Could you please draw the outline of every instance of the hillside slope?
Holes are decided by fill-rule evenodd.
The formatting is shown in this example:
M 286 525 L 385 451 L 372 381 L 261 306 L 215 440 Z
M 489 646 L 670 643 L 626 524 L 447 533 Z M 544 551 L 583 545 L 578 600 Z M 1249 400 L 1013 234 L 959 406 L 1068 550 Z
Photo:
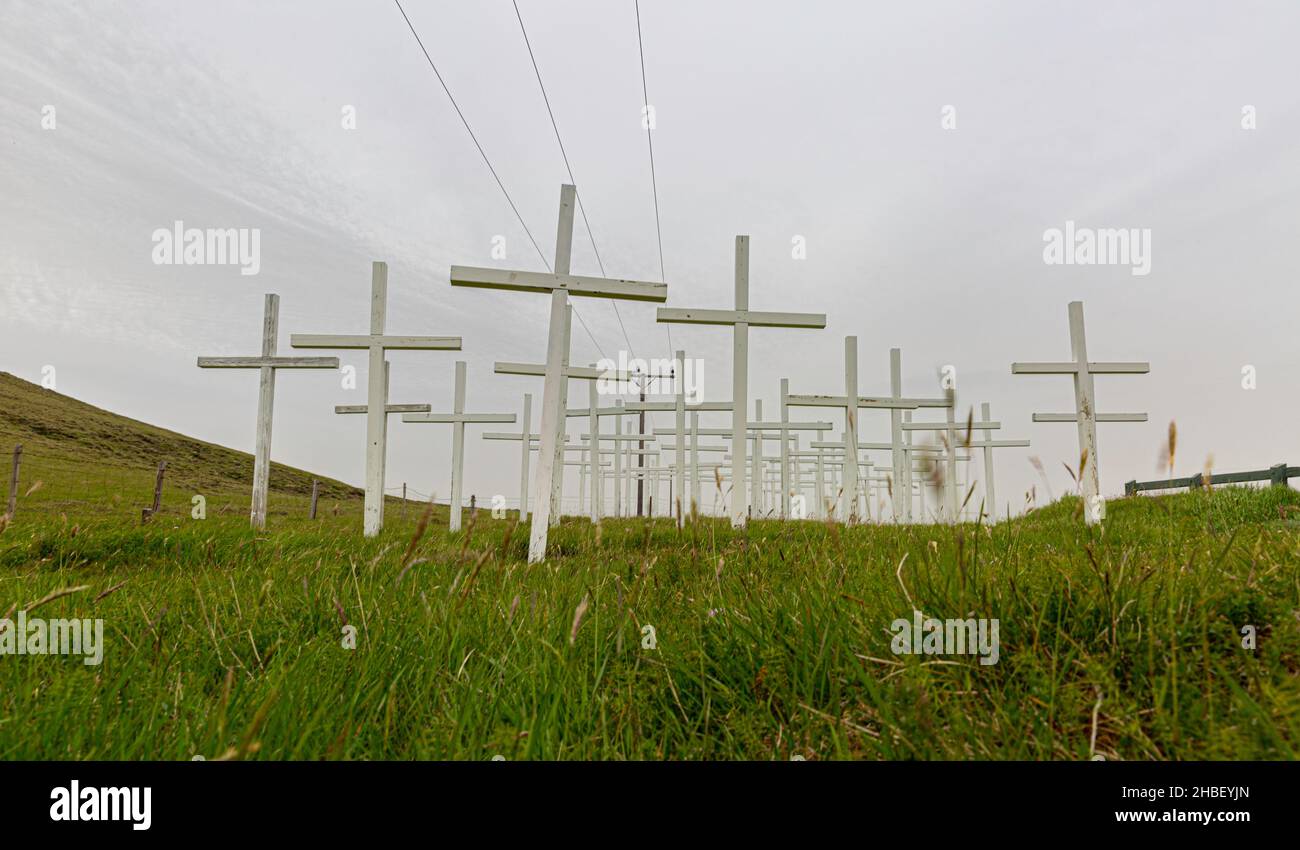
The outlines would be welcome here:
M 167 483 L 208 491 L 249 491 L 252 481 L 253 455 L 203 441 L 115 414 L 0 371 L 0 446 L 1 488 L 7 487 L 9 471 L 8 457 L 15 444 L 23 444 L 23 482 L 42 480 L 48 484 L 58 469 L 90 480 L 111 481 L 119 474 L 150 474 L 160 460 L 168 462 Z M 309 494 L 314 478 L 320 481 L 322 498 L 343 499 L 361 495 L 358 488 L 273 461 L 269 485 L 274 493 Z

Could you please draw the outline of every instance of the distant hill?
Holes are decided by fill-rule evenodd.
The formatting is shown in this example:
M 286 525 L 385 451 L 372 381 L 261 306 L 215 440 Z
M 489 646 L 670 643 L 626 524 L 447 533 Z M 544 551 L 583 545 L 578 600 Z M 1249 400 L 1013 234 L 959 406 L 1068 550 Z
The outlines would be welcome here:
M 84 471 L 91 475 L 112 470 L 147 472 L 164 460 L 168 462 L 167 483 L 214 491 L 251 490 L 253 455 L 203 441 L 115 414 L 0 371 L 0 479 L 0 493 L 8 485 L 8 457 L 15 443 L 24 446 L 24 469 L 40 474 L 42 463 Z M 313 479 L 319 480 L 322 498 L 341 499 L 362 495 L 361 489 L 273 461 L 269 486 L 274 493 L 310 494 Z

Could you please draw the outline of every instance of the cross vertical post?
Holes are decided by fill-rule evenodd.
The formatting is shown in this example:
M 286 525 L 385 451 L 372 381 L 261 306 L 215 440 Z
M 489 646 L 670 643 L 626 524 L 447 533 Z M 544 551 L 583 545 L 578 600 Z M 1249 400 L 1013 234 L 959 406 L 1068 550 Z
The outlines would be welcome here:
M 263 365 L 259 370 L 259 396 L 251 516 L 252 525 L 259 529 L 265 526 L 269 480 L 275 377 L 275 368 Z M 265 300 L 262 345 L 262 356 L 268 358 L 275 355 L 277 347 L 279 295 L 267 295 Z
M 748 388 L 748 322 L 741 320 L 733 324 L 732 451 L 732 528 L 742 527 L 746 524 L 749 511 L 744 484 L 746 471 L 746 432 Z M 749 310 L 749 236 L 737 235 L 735 239 L 734 278 L 734 309 L 739 313 Z
M 599 522 L 601 517 L 602 489 L 602 475 L 599 468 L 599 462 L 601 453 L 600 438 L 600 416 L 598 410 L 598 387 L 596 382 L 592 381 L 589 385 L 589 433 L 592 438 L 591 442 L 593 463 L 592 471 L 590 501 L 590 521 L 594 524 Z
M 750 501 L 753 514 L 761 518 L 763 509 L 762 486 L 762 465 L 763 443 L 761 432 L 754 432 L 753 443 L 753 452 L 750 467 L 751 472 L 750 485 Z M 755 421 L 762 422 L 762 399 L 755 399 L 754 405 L 755 413 Z
M 851 524 L 855 521 L 857 512 L 858 478 L 857 413 L 858 385 L 857 377 L 858 369 L 857 336 L 845 336 L 845 394 L 849 402 L 845 407 L 845 450 L 843 510 L 844 522 Z
M 676 484 L 674 498 L 676 504 L 677 528 L 684 528 L 686 509 L 686 499 L 685 478 L 686 474 L 685 445 L 686 414 L 685 379 L 685 350 L 677 350 L 676 355 L 676 370 L 680 373 L 675 380 L 676 388 L 676 424 L 677 428 L 676 447 Z M 673 506 L 670 502 L 670 511 Z
M 690 473 L 692 482 L 691 493 L 692 511 L 700 511 L 701 486 L 699 476 L 699 431 L 698 412 L 692 411 L 691 416 L 691 450 Z
M 789 431 L 783 428 L 781 432 L 780 451 L 780 484 L 781 488 L 780 509 L 782 519 L 790 519 L 790 496 L 791 480 L 789 464 L 790 460 L 789 449 Z M 788 425 L 789 421 L 788 405 L 789 385 L 789 378 L 780 378 L 780 421 L 783 426 Z
M 891 427 L 891 443 L 895 446 L 891 453 L 892 465 L 892 502 L 894 522 L 910 522 L 910 499 L 904 498 L 904 488 L 909 486 L 909 476 L 905 468 L 905 458 L 902 449 L 902 409 L 892 407 L 890 411 Z M 890 348 L 890 393 L 895 397 L 902 397 L 901 352 L 900 348 Z
M 450 500 L 450 531 L 457 531 L 461 525 L 463 486 L 463 466 L 465 423 L 462 417 L 465 411 L 466 381 L 466 369 L 467 365 L 465 361 L 457 361 L 455 365 L 455 377 L 453 407 L 453 413 L 456 418 L 452 425 L 453 432 L 451 493 Z
M 528 518 L 529 465 L 531 452 L 530 440 L 532 393 L 525 393 L 522 417 L 521 456 L 521 473 L 519 519 L 522 522 Z
M 567 422 L 568 377 L 571 339 L 572 313 L 572 305 L 567 303 L 566 297 L 564 326 L 561 353 L 561 379 L 559 383 L 559 402 L 561 415 L 558 420 L 556 439 L 556 473 L 551 480 L 549 523 L 553 526 L 558 525 L 563 511 L 562 500 L 564 473 L 563 455 Z M 573 211 L 571 203 L 567 211 L 567 243 L 562 242 L 563 232 L 557 239 L 557 274 L 561 265 L 561 251 L 563 247 L 563 273 L 567 273 L 571 248 Z M 562 227 L 566 219 L 566 215 L 562 210 L 561 217 Z
M 363 533 L 367 536 L 374 536 L 383 527 L 385 474 L 388 379 L 384 346 L 372 344 L 368 350 L 367 402 L 366 427 L 367 438 Z M 373 263 L 372 268 L 372 280 L 369 327 L 372 338 L 385 334 L 387 287 L 387 263 Z

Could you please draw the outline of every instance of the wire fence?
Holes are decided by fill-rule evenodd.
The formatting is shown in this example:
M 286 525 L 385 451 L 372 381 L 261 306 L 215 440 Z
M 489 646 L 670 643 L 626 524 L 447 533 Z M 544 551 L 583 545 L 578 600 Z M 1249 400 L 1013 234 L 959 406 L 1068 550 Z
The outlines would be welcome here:
M 138 458 L 98 455 L 88 460 L 29 445 L 0 447 L 0 513 L 15 518 L 29 512 L 49 514 L 119 513 L 140 520 L 144 512 L 195 515 L 201 504 L 201 513 L 246 513 L 250 508 L 253 463 L 232 464 L 192 454 L 159 458 L 156 462 L 145 462 Z M 307 513 L 314 496 L 321 509 L 330 508 L 337 513 L 361 511 L 361 491 L 356 488 L 274 463 L 270 473 L 271 513 Z
M 169 457 L 150 464 L 130 457 L 82 461 L 67 454 L 23 446 L 14 475 L 14 447 L 0 448 L 0 515 L 22 516 L 26 512 L 58 515 L 107 514 L 141 521 L 146 515 L 195 516 L 200 501 L 205 515 L 248 514 L 251 499 L 252 461 L 235 466 L 196 456 Z M 361 516 L 364 509 L 363 490 L 273 463 L 267 513 L 274 516 Z M 390 512 L 396 507 L 400 516 L 416 517 L 424 504 L 449 505 L 448 492 L 430 492 L 409 483 L 389 485 L 384 489 Z M 667 474 L 661 471 L 645 486 L 640 515 L 671 516 L 675 512 L 677 496 Z M 617 501 L 612 475 L 604 475 L 600 516 L 637 516 L 636 486 L 619 483 Z M 462 509 L 518 513 L 521 501 L 517 493 L 470 492 L 462 497 Z M 727 515 L 730 485 L 724 482 L 721 492 L 713 480 L 701 481 L 698 513 L 705 515 Z M 590 516 L 590 478 L 579 486 L 567 488 L 559 504 L 565 516 Z M 755 517 L 779 514 L 779 484 L 766 481 L 763 497 L 755 508 Z M 807 495 L 812 483 L 806 475 L 792 489 Z M 533 493 L 528 498 L 531 513 Z

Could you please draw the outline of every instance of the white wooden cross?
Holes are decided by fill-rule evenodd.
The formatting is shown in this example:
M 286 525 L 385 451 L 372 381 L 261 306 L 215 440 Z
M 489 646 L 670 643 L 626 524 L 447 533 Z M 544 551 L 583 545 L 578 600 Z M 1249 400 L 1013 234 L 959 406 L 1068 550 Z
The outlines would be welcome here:
M 524 432 L 485 432 L 481 437 L 486 440 L 520 442 L 522 447 L 521 470 L 521 494 L 519 500 L 521 508 L 521 522 L 527 511 L 528 502 L 530 457 L 531 452 L 539 451 L 540 434 L 536 432 L 529 432 L 525 436 Z M 531 394 L 525 394 L 524 416 L 523 420 L 525 427 L 530 423 L 531 403 Z
M 456 361 L 453 412 L 449 414 L 404 414 L 402 421 L 409 423 L 426 423 L 453 424 L 451 493 L 449 503 L 450 512 L 449 531 L 456 532 L 461 526 L 465 424 L 470 423 L 513 423 L 517 421 L 516 414 L 472 414 L 464 412 L 466 391 L 466 361 Z M 544 430 L 542 434 L 544 445 L 546 435 Z
M 832 423 L 823 421 L 803 422 L 790 422 L 789 417 L 789 380 L 783 377 L 780 381 L 780 420 L 767 422 L 761 420 L 747 423 L 747 430 L 763 432 L 775 431 L 780 444 L 779 481 L 781 496 L 779 502 L 781 519 L 788 519 L 790 515 L 790 494 L 791 488 L 790 449 L 789 444 L 794 432 L 802 430 L 824 431 L 833 427 Z M 764 433 L 764 439 L 770 438 Z
M 569 380 L 584 380 L 589 382 L 592 398 L 596 397 L 599 380 L 626 382 L 630 376 L 628 372 L 614 369 L 605 371 L 594 367 L 579 367 L 569 365 L 566 353 L 562 370 L 564 389 L 564 401 L 567 406 L 567 384 Z M 496 361 L 494 365 L 494 373 L 499 374 L 545 377 L 546 364 Z M 557 522 L 562 511 L 562 475 L 557 475 L 551 493 L 551 523 Z M 567 418 L 574 416 L 590 416 L 595 423 L 597 414 L 590 412 L 596 408 L 593 402 L 586 412 L 566 410 L 560 426 L 563 434 L 567 429 Z M 566 309 L 565 332 L 567 337 L 571 324 L 572 306 Z M 594 491 L 599 485 L 599 475 L 592 480 L 594 508 Z M 594 512 L 591 521 L 597 521 Z
M 748 331 L 750 327 L 825 328 L 826 322 L 825 314 L 760 312 L 749 310 L 749 236 L 737 235 L 735 242 L 734 310 L 705 310 L 670 308 L 658 308 L 657 322 L 717 325 L 729 325 L 733 327 L 732 456 L 732 493 L 731 518 L 733 527 L 743 527 L 747 522 L 748 508 L 744 487 L 734 483 L 744 480 L 746 462 L 746 419 L 748 400 Z
M 532 393 L 525 393 L 522 416 L 522 430 L 519 434 L 509 433 L 485 433 L 482 438 L 490 440 L 518 440 L 521 444 L 521 478 L 519 502 L 519 521 L 525 521 L 528 516 L 528 492 L 530 456 L 540 435 L 531 432 L 531 415 Z
M 997 507 L 994 482 L 993 453 L 994 448 L 1009 448 L 1013 447 L 1026 448 L 1030 446 L 1030 440 L 993 440 L 987 428 L 978 428 L 985 432 L 981 440 L 971 442 L 968 447 L 972 449 L 979 448 L 983 450 L 983 462 L 985 485 L 986 514 L 996 521 L 997 517 Z M 990 405 L 986 402 L 981 404 L 981 419 L 985 425 L 990 421 Z
M 785 394 L 786 406 L 838 407 L 843 409 L 845 418 L 844 437 L 844 452 L 850 456 L 857 457 L 858 363 L 856 336 L 846 336 L 844 342 L 844 359 L 845 393 L 841 396 L 803 395 Z M 841 513 L 846 522 L 852 522 L 856 511 L 858 485 L 856 464 L 848 463 L 843 468 L 843 489 L 840 497 Z
M 966 441 L 971 436 L 969 432 L 976 430 L 996 430 L 1001 428 L 1001 423 L 992 421 L 972 421 L 968 424 L 955 421 L 955 400 L 946 408 L 947 414 L 945 421 L 937 423 L 921 422 L 911 422 L 903 424 L 903 431 L 944 431 L 946 445 L 944 455 L 946 465 L 945 480 L 945 520 L 951 523 L 958 522 L 958 483 L 957 478 L 958 448 L 967 446 Z M 958 432 L 959 428 L 966 428 L 967 432 L 959 443 Z
M 630 448 L 633 443 L 652 442 L 656 440 L 655 435 L 629 432 L 625 435 L 622 430 L 622 420 L 627 411 L 622 400 L 616 400 L 613 408 L 604 408 L 597 410 L 600 416 L 609 415 L 612 411 L 615 416 L 615 431 L 612 435 L 598 432 L 580 434 L 580 440 L 590 443 L 594 441 L 598 443 L 610 442 L 614 443 L 613 455 L 614 459 L 614 491 L 614 516 L 621 516 L 623 512 L 623 501 L 625 494 L 622 488 L 629 479 L 624 477 L 631 471 L 624 469 L 623 460 L 636 456 L 650 456 L 658 451 L 649 449 L 641 450 Z M 575 414 L 584 411 L 570 411 Z
M 676 398 L 670 402 L 651 402 L 637 401 L 628 403 L 626 409 L 630 412 L 642 413 L 653 411 L 663 411 L 676 414 L 674 429 L 654 429 L 655 434 L 674 434 L 682 455 L 685 451 L 685 438 L 692 432 L 686 428 L 686 414 L 690 413 L 696 423 L 699 412 L 724 412 L 732 410 L 732 402 L 707 402 L 687 403 L 685 395 L 685 380 L 679 376 L 676 386 L 677 390 Z M 674 374 L 684 375 L 684 351 L 677 352 L 679 366 Z M 679 528 L 684 520 L 682 514 L 689 512 L 689 506 L 683 503 L 678 518 Z M 684 473 L 679 469 L 677 473 L 679 477 L 678 488 L 683 485 Z M 682 494 L 679 489 L 677 498 L 682 499 Z
M 892 495 L 894 522 L 911 522 L 911 506 L 912 471 L 908 456 L 908 447 L 904 440 L 902 425 L 905 412 L 919 408 L 945 408 L 952 402 L 946 397 L 939 397 L 906 399 L 902 391 L 901 348 L 890 348 L 891 398 L 886 401 L 900 402 L 905 401 L 915 403 L 890 408 L 891 422 Z
M 566 422 L 568 417 L 589 417 L 589 433 L 583 439 L 589 439 L 596 434 L 597 456 L 605 453 L 604 449 L 599 449 L 600 442 L 600 417 L 615 416 L 621 423 L 621 415 L 625 413 L 621 400 L 617 400 L 614 406 L 602 408 L 598 407 L 598 385 L 594 381 L 589 384 L 589 407 L 584 409 L 566 409 Z M 601 518 L 604 510 L 603 475 L 595 475 L 590 482 L 590 522 L 597 523 Z M 615 453 L 614 464 L 617 469 L 619 463 L 619 456 Z
M 384 361 L 384 406 L 385 420 L 391 414 L 418 413 L 426 413 L 431 411 L 431 405 L 418 403 L 408 404 L 392 404 L 388 403 L 390 385 L 390 362 Z M 368 405 L 335 405 L 334 413 L 347 415 L 368 414 Z M 379 480 L 384 482 L 385 478 L 384 472 L 386 468 L 386 440 L 384 440 L 379 460 Z M 387 425 L 385 421 L 384 430 L 386 434 Z
M 338 357 L 276 357 L 278 330 L 279 296 L 275 294 L 265 294 L 261 356 L 247 357 L 197 357 L 198 368 L 258 368 L 260 377 L 251 508 L 251 526 L 258 529 L 265 528 L 270 463 L 275 377 L 276 370 L 286 368 L 339 369 Z
M 1086 524 L 1095 524 L 1105 519 L 1105 504 L 1100 494 L 1099 463 L 1096 432 L 1096 422 L 1147 422 L 1147 413 L 1100 414 L 1096 412 L 1093 374 L 1146 374 L 1150 371 L 1149 362 L 1090 362 L 1087 357 L 1082 301 L 1073 301 L 1068 306 L 1072 361 L 1012 363 L 1012 374 L 1069 374 L 1073 376 L 1076 410 L 1074 414 L 1033 414 L 1033 422 L 1072 422 L 1077 424 L 1079 449 L 1082 467 L 1079 472 Z
M 562 373 L 568 356 L 566 326 L 568 295 L 660 302 L 667 301 L 667 284 L 577 276 L 570 274 L 576 188 L 565 183 L 561 188 L 554 272 L 546 273 L 453 266 L 450 275 L 451 285 L 549 293 L 551 300 L 541 428 L 543 437 L 534 489 L 534 514 L 530 530 L 529 563 L 544 561 L 551 514 L 550 495 L 554 486 L 554 476 L 563 472 L 555 467 L 563 459 L 558 449 L 565 420 L 565 380 Z
M 372 275 L 369 334 L 352 335 L 292 334 L 290 340 L 291 347 L 301 349 L 364 349 L 368 351 L 366 480 L 364 516 L 364 533 L 368 538 L 378 535 L 383 528 L 384 505 L 384 460 L 386 453 L 386 392 L 383 375 L 386 350 L 461 350 L 462 340 L 457 336 L 398 336 L 386 334 L 387 263 L 373 262 Z

